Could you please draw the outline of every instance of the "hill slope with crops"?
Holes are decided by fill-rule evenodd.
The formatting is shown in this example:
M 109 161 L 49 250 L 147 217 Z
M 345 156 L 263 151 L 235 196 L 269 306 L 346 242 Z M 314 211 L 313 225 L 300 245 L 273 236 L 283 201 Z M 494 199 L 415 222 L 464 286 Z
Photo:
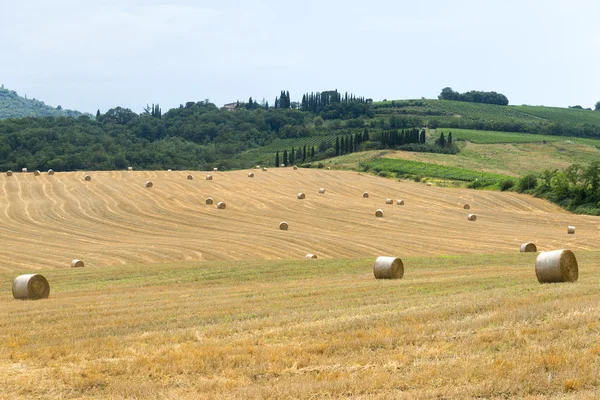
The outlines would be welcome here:
M 573 249 L 599 249 L 598 218 L 572 215 L 545 201 L 514 193 L 502 193 L 432 187 L 408 181 L 398 182 L 355 172 L 326 170 L 280 168 L 254 171 L 255 178 L 248 178 L 247 171 L 211 172 L 215 179 L 206 181 L 202 172 L 193 172 L 195 180 L 186 180 L 187 172 L 146 171 L 90 172 L 91 181 L 84 181 L 84 173 L 63 173 L 35 176 L 31 173 L 0 177 L 0 237 L 3 243 L 0 259 L 0 269 L 18 271 L 63 268 L 74 258 L 82 259 L 91 266 L 182 261 L 274 259 L 299 259 L 309 252 L 327 258 L 355 258 L 382 254 L 427 255 L 511 252 L 525 241 L 535 241 L 541 249 L 565 245 Z M 474 223 L 467 221 L 463 203 L 469 203 L 478 220 Z M 567 225 L 577 225 L 577 236 L 566 235 Z M 277 227 L 281 221 L 289 222 L 289 231 L 282 231 Z M 375 218 L 375 210 L 383 208 L 385 218 Z M 221 210 L 214 205 L 220 201 L 226 202 L 228 208 Z M 305 201 L 295 198 L 300 191 L 306 194 Z M 210 196 L 216 202 L 206 206 L 205 199 Z M 144 186 L 149 179 L 155 184 L 151 189 Z M 395 205 L 397 199 L 405 200 L 405 206 Z M 394 199 L 393 205 L 385 205 L 386 198 Z M 362 198 L 364 190 L 370 194 L 370 198 Z M 319 188 L 327 189 L 325 194 L 319 194 Z

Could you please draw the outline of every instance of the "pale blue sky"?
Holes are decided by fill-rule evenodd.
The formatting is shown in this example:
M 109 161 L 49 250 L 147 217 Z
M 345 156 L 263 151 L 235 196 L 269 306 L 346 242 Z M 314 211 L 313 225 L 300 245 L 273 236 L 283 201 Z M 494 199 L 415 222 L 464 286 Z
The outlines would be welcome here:
M 600 98 L 600 2 L 595 0 L 397 1 L 380 0 L 362 1 L 276 1 L 106 0 L 93 2 L 69 0 L 0 0 L 0 83 L 22 95 L 39 99 L 50 105 L 93 112 L 121 105 L 140 113 L 146 103 L 160 103 L 163 111 L 189 101 L 209 99 L 218 105 L 238 100 L 266 98 L 271 105 L 281 89 L 289 90 L 293 101 L 300 100 L 303 92 L 336 89 L 379 100 L 385 99 L 436 98 L 443 87 L 450 86 L 456 91 L 481 90 L 502 92 L 513 104 L 525 104 L 592 107 Z

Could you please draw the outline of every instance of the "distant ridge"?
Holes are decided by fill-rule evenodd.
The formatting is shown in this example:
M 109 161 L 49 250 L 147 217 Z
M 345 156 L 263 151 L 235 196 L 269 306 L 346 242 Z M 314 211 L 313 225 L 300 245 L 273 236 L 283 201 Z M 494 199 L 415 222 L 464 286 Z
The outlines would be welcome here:
M 28 99 L 20 96 L 14 91 L 5 89 L 3 85 L 0 88 L 0 119 L 14 118 L 33 117 L 60 116 L 77 117 L 83 115 L 82 113 L 78 111 L 62 109 L 61 105 L 55 108 L 47 105 L 42 101 L 34 99 Z

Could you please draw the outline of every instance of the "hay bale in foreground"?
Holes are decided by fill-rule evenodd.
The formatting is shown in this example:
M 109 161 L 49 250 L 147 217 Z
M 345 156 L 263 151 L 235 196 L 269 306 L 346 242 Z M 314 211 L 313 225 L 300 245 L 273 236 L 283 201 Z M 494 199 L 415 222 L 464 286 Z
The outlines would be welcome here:
M 469 204 L 465 204 L 462 206 L 464 207 L 462 208 L 467 210 L 471 208 Z
M 396 257 L 380 256 L 376 259 L 374 266 L 374 275 L 376 279 L 401 279 L 404 274 L 404 268 L 403 263 L 401 259 Z
M 84 267 L 84 262 L 78 259 L 73 259 L 71 263 L 71 267 L 73 268 L 77 268 Z
M 189 174 L 187 176 L 187 180 L 193 180 L 194 179 L 193 175 Z
M 383 211 L 381 209 L 377 209 L 375 214 L 376 216 L 377 217 L 381 217 L 379 218 L 383 217 Z
M 26 168 L 22 168 L 22 173 L 27 173 L 28 171 L 28 169 Z
M 212 205 L 214 201 L 212 197 L 208 197 L 205 202 L 208 205 Z
M 218 202 L 217 204 L 217 208 L 220 209 L 225 209 L 226 207 L 226 203 L 224 202 Z
M 151 181 L 147 181 L 145 184 L 146 189 L 147 188 L 149 188 L 153 187 L 153 183 Z
M 289 227 L 287 222 L 280 222 L 279 227 L 280 230 L 288 230 L 288 226 Z
M 85 181 L 91 181 L 91 176 L 87 175 L 85 175 L 84 178 Z
M 369 197 L 369 193 L 368 192 L 364 192 L 362 196 L 364 198 L 368 198 Z
M 477 216 L 474 214 L 468 214 L 467 219 L 470 221 L 475 221 L 477 220 Z
M 520 247 L 520 252 L 537 252 L 537 248 L 535 244 L 533 243 L 529 243 L 529 242 L 527 243 L 523 243 Z
M 300 199 L 305 199 L 305 197 L 306 197 L 304 193 L 301 192 L 297 194 L 297 198 Z
M 324 188 L 320 188 L 319 191 L 320 194 L 324 194 L 325 193 L 325 189 Z
M 541 252 L 537 257 L 535 266 L 535 270 L 538 281 L 542 283 L 575 282 L 578 278 L 578 265 L 574 254 L 569 250 L 561 250 L 563 249 L 545 252 Z
M 24 274 L 26 275 L 21 275 L 16 278 L 13 283 L 12 288 L 13 297 L 16 299 L 27 300 L 25 299 L 36 300 L 49 297 L 50 289 L 49 283 L 45 277 L 39 274 Z
M 212 175 L 208 174 L 207 176 L 206 174 L 206 180 L 213 180 L 213 179 Z
M 317 255 L 316 254 L 312 254 L 308 253 L 310 254 L 306 254 L 305 258 L 308 259 L 317 259 Z
M 575 226 L 568 226 L 568 234 L 575 234 Z
M 34 176 L 38 176 L 42 173 L 38 170 L 35 170 L 34 172 Z
M 53 169 L 49 169 L 48 171 L 48 175 L 54 175 L 55 171 Z
M 249 174 L 248 172 L 248 177 L 251 178 L 255 177 L 254 176 L 254 173 L 250 172 Z
M 399 205 L 404 205 L 404 200 L 398 199 L 400 200 L 397 200 L 396 204 Z
M 386 202 L 384 203 L 389 204 L 393 204 L 393 200 L 391 199 L 386 199 Z
M 6 175 L 8 176 L 12 176 L 13 174 L 14 173 L 10 170 L 8 171 L 7 171 Z

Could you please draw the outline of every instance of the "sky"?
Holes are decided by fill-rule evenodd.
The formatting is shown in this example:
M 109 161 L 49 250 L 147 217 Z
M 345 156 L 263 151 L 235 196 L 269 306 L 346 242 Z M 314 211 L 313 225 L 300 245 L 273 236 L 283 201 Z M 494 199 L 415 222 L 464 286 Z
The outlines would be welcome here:
M 292 101 L 299 101 L 303 93 L 337 89 L 376 100 L 436 98 L 445 86 L 460 92 L 472 90 L 495 91 L 506 95 L 511 104 L 593 107 L 600 98 L 600 23 L 600 3 L 596 0 L 496 0 L 420 0 L 271 1 L 113 0 L 94 1 L 80 0 L 0 0 L 0 83 L 21 95 L 41 100 L 50 105 L 93 113 L 120 106 L 141 112 L 146 104 L 159 103 L 164 111 L 190 101 L 209 100 L 219 106 L 229 102 L 266 99 L 271 105 L 281 90 L 289 90 Z

